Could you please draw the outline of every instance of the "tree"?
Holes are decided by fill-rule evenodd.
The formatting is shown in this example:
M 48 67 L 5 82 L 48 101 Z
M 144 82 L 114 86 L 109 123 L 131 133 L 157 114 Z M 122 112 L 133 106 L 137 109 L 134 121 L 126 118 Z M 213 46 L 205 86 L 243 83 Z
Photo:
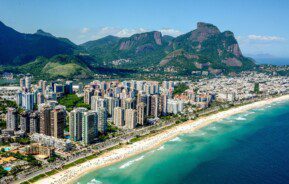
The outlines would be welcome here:
M 21 166 L 16 166 L 12 167 L 12 168 L 10 172 L 13 176 L 14 175 L 22 171 L 23 169 L 22 170 Z
M 254 86 L 254 93 L 257 93 L 257 95 L 260 91 L 259 87 L 259 83 L 255 83 Z
M 4 166 L 0 165 L 0 178 L 1 178 L 7 175 L 9 173 L 2 167 Z
M 173 94 L 175 95 L 184 93 L 188 88 L 189 90 L 189 87 L 185 84 L 180 84 L 174 87 L 174 89 Z

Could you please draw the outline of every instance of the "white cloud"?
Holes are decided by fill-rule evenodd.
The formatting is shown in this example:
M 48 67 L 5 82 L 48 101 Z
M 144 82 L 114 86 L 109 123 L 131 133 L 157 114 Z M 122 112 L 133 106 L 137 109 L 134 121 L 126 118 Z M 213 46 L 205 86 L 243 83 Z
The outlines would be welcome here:
M 134 34 L 141 33 L 149 31 L 143 28 L 130 29 L 126 28 L 122 28 L 106 27 L 102 27 L 102 28 L 95 30 L 93 35 L 90 37 L 93 39 L 97 39 L 110 35 L 121 37 L 128 37 Z
M 81 33 L 84 34 L 88 33 L 90 30 L 89 28 L 85 27 L 81 29 Z
M 276 36 L 270 36 L 254 35 L 248 35 L 248 39 L 250 40 L 259 41 L 283 41 L 286 40 L 282 37 Z
M 114 35 L 121 37 L 128 37 L 134 34 L 141 33 L 149 31 L 143 28 L 130 29 L 124 28 L 125 29 L 121 29 Z
M 91 39 L 97 39 L 110 35 L 121 37 L 128 37 L 134 34 L 146 32 L 150 31 L 152 31 L 144 28 L 131 28 L 133 29 L 125 28 L 106 27 L 103 27 L 98 29 L 91 31 L 93 30 L 89 31 L 94 33 L 92 34 L 91 35 Z M 182 34 L 182 32 L 178 30 L 170 28 L 166 28 L 164 29 L 157 30 L 164 34 L 162 35 L 178 36 Z
M 164 29 L 163 29 L 158 30 L 164 35 L 169 35 L 174 37 L 178 36 L 182 34 L 182 32 L 178 30 L 170 28 L 166 28 Z
M 278 36 L 270 36 L 262 35 L 258 35 L 250 34 L 252 35 L 244 36 L 237 36 L 236 39 L 241 43 L 247 42 L 252 43 L 252 42 L 257 43 L 255 42 L 262 43 L 267 43 L 282 42 L 286 40 L 285 38 Z
M 241 49 L 243 53 L 257 54 L 258 53 L 269 53 L 273 55 L 282 55 L 284 51 L 288 44 L 287 39 L 279 36 L 274 35 L 267 36 L 269 35 L 260 35 L 250 34 L 252 35 L 242 36 L 235 36 L 238 41 Z

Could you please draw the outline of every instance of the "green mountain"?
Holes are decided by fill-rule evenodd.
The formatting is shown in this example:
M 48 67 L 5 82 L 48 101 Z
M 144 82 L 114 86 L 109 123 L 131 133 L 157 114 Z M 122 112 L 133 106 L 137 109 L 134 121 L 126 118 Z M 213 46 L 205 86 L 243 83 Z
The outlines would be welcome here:
M 207 70 L 212 73 L 215 74 L 222 72 L 236 71 L 252 69 L 255 65 L 254 61 L 250 59 L 243 56 L 236 40 L 233 33 L 229 31 L 222 32 L 221 33 L 217 27 L 211 24 L 203 23 L 198 23 L 197 29 L 176 38 L 170 43 L 170 47 L 174 50 L 166 56 L 159 64 L 165 69 L 169 69 L 172 71 L 176 71 L 185 73 L 189 73 L 196 70 Z
M 9 27 L 0 22 L 0 65 L 17 65 L 24 64 L 33 60 L 38 56 L 51 57 L 58 54 L 72 54 L 77 47 L 76 45 L 66 39 L 61 38 L 57 38 L 52 35 L 41 30 L 39 30 L 34 34 L 26 34 L 20 33 Z
M 252 69 L 255 65 L 254 61 L 243 56 L 233 33 L 229 31 L 222 32 L 214 25 L 201 22 L 197 24 L 197 29 L 174 38 L 169 36 L 162 36 L 161 33 L 156 31 L 132 35 L 131 37 L 118 39 L 113 38 L 113 41 L 107 41 L 111 39 L 97 40 L 92 42 L 88 42 L 82 45 L 86 50 L 89 53 L 95 58 L 97 63 L 104 66 L 112 66 L 118 68 L 128 68 L 141 69 L 156 71 L 163 71 L 171 73 L 190 74 L 194 71 L 205 70 L 213 74 L 223 73 L 227 73 L 231 71 L 240 71 L 250 69 Z
M 153 65 L 157 65 L 162 58 L 166 56 L 165 49 L 169 43 L 165 40 L 164 40 L 160 32 L 154 31 L 151 32 L 136 34 L 126 38 L 119 38 L 111 36 L 98 40 L 85 43 L 81 45 L 85 48 L 87 52 L 91 54 L 101 66 L 112 66 L 118 68 L 132 68 L 145 67 Z
M 84 78 L 91 77 L 92 73 L 111 73 L 124 75 L 128 73 L 134 73 L 137 71 L 144 72 L 190 75 L 199 71 L 207 71 L 213 74 L 236 72 L 252 69 L 256 66 L 253 60 L 243 56 L 238 44 L 232 32 L 228 31 L 221 32 L 217 27 L 211 24 L 199 22 L 196 29 L 187 33 L 174 38 L 170 36 L 164 35 L 157 31 L 135 34 L 129 37 L 121 38 L 110 35 L 94 41 L 87 42 L 78 46 L 66 38 L 58 38 L 49 33 L 39 30 L 33 34 L 26 34 L 20 33 L 0 22 L 0 65 L 4 66 L 2 70 L 14 68 L 5 66 L 16 66 L 17 71 L 27 73 L 33 73 L 38 76 L 43 74 L 52 78 L 61 77 L 66 77 L 70 78 L 74 75 L 78 78 Z
M 33 76 L 37 76 L 41 78 L 52 79 L 62 78 L 71 79 L 78 79 L 91 78 L 93 75 L 93 69 L 86 63 L 86 59 L 81 56 L 61 55 L 57 55 L 53 57 L 49 59 L 48 59 L 44 57 L 38 57 L 33 61 L 23 65 L 15 67 L 11 67 L 7 69 L 19 73 L 29 73 L 33 75 Z

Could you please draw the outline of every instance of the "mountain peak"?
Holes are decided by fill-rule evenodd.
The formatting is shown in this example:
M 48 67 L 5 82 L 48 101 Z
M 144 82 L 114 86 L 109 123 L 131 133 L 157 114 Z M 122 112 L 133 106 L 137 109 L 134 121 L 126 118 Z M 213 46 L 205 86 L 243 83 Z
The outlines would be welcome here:
M 39 28 L 35 34 L 38 35 L 50 37 L 55 37 L 53 35 L 40 29 Z
M 220 32 L 220 30 L 214 25 L 209 23 L 199 22 L 197 24 L 197 30 L 201 31 L 202 32 L 207 32 L 213 34 L 219 34 Z

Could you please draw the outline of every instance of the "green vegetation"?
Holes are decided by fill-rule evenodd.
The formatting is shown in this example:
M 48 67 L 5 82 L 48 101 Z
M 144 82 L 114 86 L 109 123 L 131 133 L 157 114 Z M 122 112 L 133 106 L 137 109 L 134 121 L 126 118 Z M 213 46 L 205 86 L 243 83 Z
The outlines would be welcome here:
M 141 140 L 142 139 L 138 134 L 137 136 L 131 139 L 130 142 L 131 143 L 133 143 Z
M 117 131 L 119 129 L 117 127 L 110 123 L 108 123 L 107 130 L 107 132 L 112 133 Z
M 7 109 L 8 107 L 12 107 L 17 108 L 18 107 L 16 103 L 16 102 L 4 99 L 0 99 L 0 112 L 7 113 Z
M 14 141 L 16 142 L 24 145 L 30 144 L 30 139 L 27 137 L 20 137 L 22 138 L 18 138 Z
M 55 160 L 59 157 L 55 154 L 54 154 L 49 158 L 47 160 L 48 162 L 52 162 L 57 161 Z
M 1 178 L 7 175 L 9 173 L 2 167 L 4 166 L 0 165 L 0 178 Z
M 40 167 L 41 166 L 41 162 L 37 160 L 36 159 L 33 155 L 23 155 L 18 152 L 14 153 L 12 152 L 6 152 L 2 153 L 2 155 L 3 157 L 7 157 L 11 156 L 17 158 L 17 159 L 26 161 L 30 164 L 28 165 Z
M 260 94 L 259 83 L 255 83 L 254 86 L 254 93 L 258 94 L 259 92 Z
M 81 98 L 74 94 L 69 94 L 67 95 L 66 95 L 62 97 L 58 100 L 59 104 L 66 106 L 68 112 L 69 111 L 73 110 L 73 108 L 78 107 L 84 107 L 88 109 L 90 109 L 90 106 L 87 104 L 83 103 L 83 98 Z
M 12 167 L 12 168 L 10 172 L 13 176 L 14 175 L 22 171 L 24 169 L 20 166 L 19 165 Z
M 5 129 L 6 127 L 6 121 L 2 120 L 0 120 L 0 127 L 1 129 Z
M 176 95 L 181 94 L 187 90 L 188 89 L 190 88 L 185 84 L 180 84 L 174 87 L 174 89 L 173 94 Z

